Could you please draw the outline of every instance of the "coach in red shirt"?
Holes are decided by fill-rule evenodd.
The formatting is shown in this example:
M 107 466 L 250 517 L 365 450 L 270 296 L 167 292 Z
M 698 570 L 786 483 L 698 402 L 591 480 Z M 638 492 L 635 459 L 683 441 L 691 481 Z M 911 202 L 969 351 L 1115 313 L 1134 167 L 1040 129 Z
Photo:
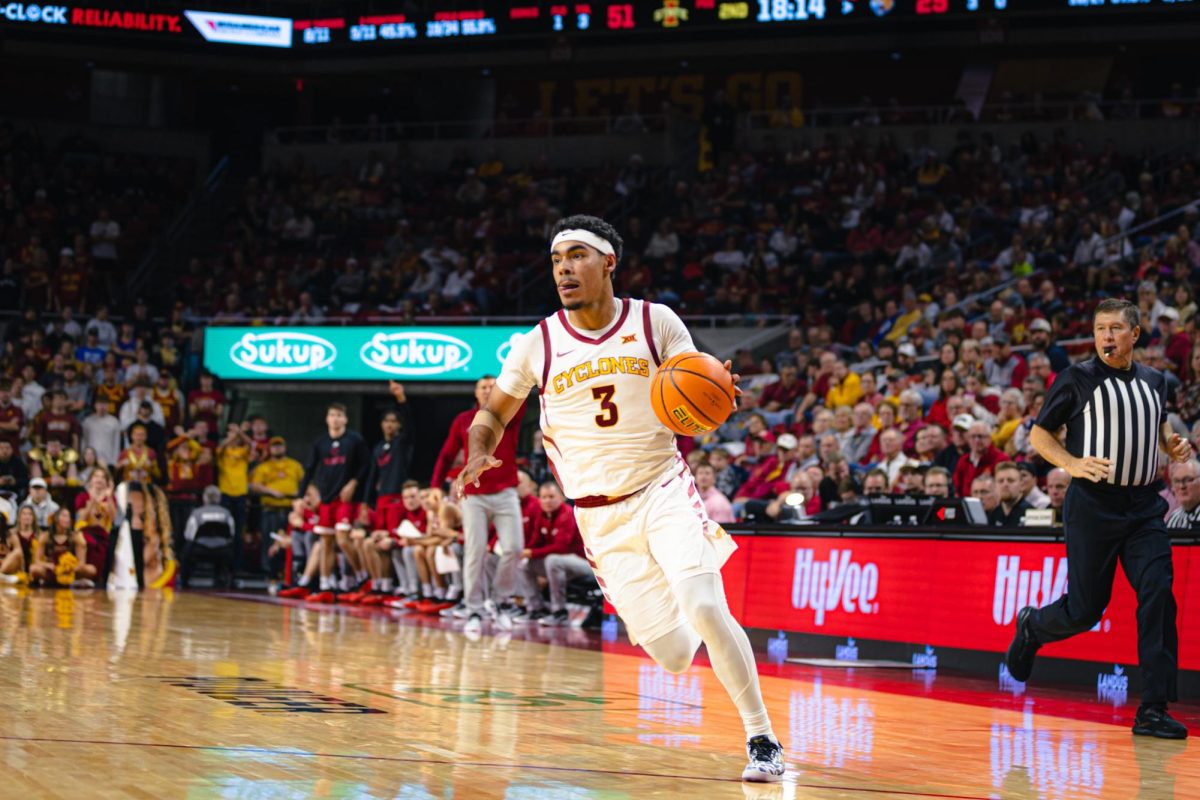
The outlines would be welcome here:
M 524 560 L 522 572 L 527 621 L 539 621 L 549 615 L 538 582 L 538 577 L 545 577 L 549 583 L 548 562 L 552 556 L 573 554 L 581 559 L 584 555 L 584 547 L 574 519 L 574 510 L 565 503 L 563 494 L 556 483 L 548 481 L 539 488 L 540 513 L 534 518 L 530 527 L 526 532 L 526 547 L 521 554 Z M 565 580 L 561 588 L 562 597 L 551 597 L 555 604 L 554 611 L 565 610 Z
M 1011 459 L 992 444 L 991 433 L 986 423 L 976 421 L 969 427 L 966 437 L 969 452 L 959 458 L 953 477 L 954 486 L 959 497 L 970 497 L 972 483 L 979 475 L 992 474 L 996 464 Z
M 526 407 L 523 403 L 508 425 L 493 455 L 501 464 L 478 475 L 478 487 L 472 482 L 465 485 L 462 507 L 464 542 L 463 583 L 468 616 L 466 630 L 477 632 L 481 626 L 484 607 L 485 570 L 489 524 L 495 527 L 502 552 L 492 586 L 493 598 L 497 605 L 497 623 L 502 629 L 511 630 L 513 607 L 506 602 L 516 588 L 518 567 L 523 547 L 522 512 L 516 488 L 518 481 L 516 462 L 517 436 Z M 468 433 L 476 413 L 484 407 L 495 383 L 495 377 L 485 375 L 475 385 L 476 406 L 458 415 L 452 423 L 449 434 L 436 462 L 432 478 L 432 486 L 443 486 L 449 477 L 450 468 L 459 452 L 465 463 L 468 457 Z

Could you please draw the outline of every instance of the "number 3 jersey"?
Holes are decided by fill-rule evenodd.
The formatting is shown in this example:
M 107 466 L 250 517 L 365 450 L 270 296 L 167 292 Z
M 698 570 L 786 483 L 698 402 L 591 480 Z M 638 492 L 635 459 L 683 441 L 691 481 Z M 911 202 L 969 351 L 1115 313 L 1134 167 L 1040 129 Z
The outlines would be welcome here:
M 617 300 L 616 314 L 609 326 L 601 330 L 580 330 L 571 325 L 566 311 L 561 310 L 515 341 L 497 381 L 498 388 L 510 396 L 522 398 L 536 385 L 541 393 L 540 424 L 551 467 L 567 498 L 619 497 L 639 491 L 664 472 L 677 457 L 674 434 L 659 422 L 650 404 L 650 382 L 660 362 L 675 355 L 696 350 L 689 332 L 675 313 L 662 305 L 626 298 Z

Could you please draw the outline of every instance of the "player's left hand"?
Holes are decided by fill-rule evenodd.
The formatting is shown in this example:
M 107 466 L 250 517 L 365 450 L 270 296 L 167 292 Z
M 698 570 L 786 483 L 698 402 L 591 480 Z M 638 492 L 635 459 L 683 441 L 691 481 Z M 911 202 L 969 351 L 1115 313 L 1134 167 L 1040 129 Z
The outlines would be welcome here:
M 1193 457 L 1193 451 L 1190 443 L 1177 433 L 1173 434 L 1167 445 L 1167 452 L 1171 460 L 1180 463 L 1186 462 Z
M 389 380 L 389 391 L 398 403 L 406 403 L 406 397 L 404 385 L 394 380 Z
M 732 373 L 732 363 L 730 360 L 726 360 L 723 365 L 727 371 L 731 373 L 731 379 L 734 385 L 734 389 L 735 397 L 742 396 L 743 392 L 738 386 L 741 376 L 738 374 Z

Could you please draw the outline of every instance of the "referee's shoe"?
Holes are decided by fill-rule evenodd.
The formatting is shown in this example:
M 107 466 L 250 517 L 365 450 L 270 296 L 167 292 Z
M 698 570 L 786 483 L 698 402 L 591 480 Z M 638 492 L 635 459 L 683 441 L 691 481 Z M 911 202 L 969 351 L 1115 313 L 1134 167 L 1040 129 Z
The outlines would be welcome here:
M 1016 632 L 1006 654 L 1005 661 L 1008 670 L 1013 679 L 1023 683 L 1029 679 L 1037 652 L 1040 646 L 1032 629 L 1031 619 L 1036 610 L 1029 605 L 1019 611 L 1016 618 Z
M 1143 704 L 1137 711 L 1132 731 L 1136 735 L 1151 736 L 1164 739 L 1187 739 L 1188 731 L 1184 725 L 1170 717 L 1163 702 L 1155 704 Z

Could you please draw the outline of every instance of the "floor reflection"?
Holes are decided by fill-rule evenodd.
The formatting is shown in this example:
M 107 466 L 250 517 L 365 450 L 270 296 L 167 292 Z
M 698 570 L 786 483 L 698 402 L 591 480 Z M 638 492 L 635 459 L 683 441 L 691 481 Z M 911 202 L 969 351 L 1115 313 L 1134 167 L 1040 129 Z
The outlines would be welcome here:
M 11 779 L 5 797 L 97 797 L 88 774 L 139 776 L 129 790 L 115 795 L 262 798 L 580 798 L 755 798 L 761 800 L 953 796 L 1021 800 L 1095 798 L 1200 799 L 1200 761 L 1186 743 L 1135 738 L 1122 726 L 1062 715 L 1069 695 L 1040 687 L 994 685 L 994 706 L 956 701 L 956 691 L 978 697 L 979 681 L 923 669 L 900 677 L 924 685 L 927 694 L 858 685 L 814 672 L 803 680 L 764 676 L 762 685 L 792 768 L 782 787 L 743 786 L 734 779 L 742 764 L 740 719 L 710 669 L 699 666 L 672 676 L 645 658 L 596 650 L 596 640 L 580 630 L 530 631 L 471 639 L 437 621 L 386 613 L 337 612 L 167 592 L 128 594 L 9 591 L 0 594 L 0 711 L 7 723 L 0 734 L 0 750 Z M 48 788 L 39 778 L 49 770 L 59 776 Z

